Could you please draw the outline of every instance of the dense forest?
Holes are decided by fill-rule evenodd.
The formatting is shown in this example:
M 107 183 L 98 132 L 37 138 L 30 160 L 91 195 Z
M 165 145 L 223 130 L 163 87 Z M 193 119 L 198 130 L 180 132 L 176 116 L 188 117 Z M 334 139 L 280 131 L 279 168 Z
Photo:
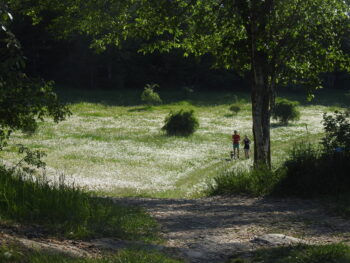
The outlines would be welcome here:
M 163 88 L 182 88 L 189 87 L 197 89 L 214 90 L 239 90 L 249 87 L 244 78 L 233 71 L 218 67 L 214 69 L 213 64 L 214 58 L 210 55 L 199 57 L 190 56 L 184 58 L 182 50 L 173 50 L 167 53 L 160 53 L 156 51 L 150 54 L 143 54 L 138 51 L 144 40 L 127 40 L 121 47 L 109 46 L 105 51 L 98 51 L 91 46 L 92 37 L 77 34 L 73 34 L 63 38 L 60 34 L 50 27 L 51 21 L 55 19 L 55 15 L 48 9 L 40 23 L 34 25 L 31 18 L 23 14 L 19 10 L 15 10 L 12 30 L 21 42 L 24 53 L 27 58 L 27 71 L 32 75 L 40 76 L 47 80 L 54 80 L 59 87 L 91 89 L 106 89 L 143 88 L 146 83 L 158 83 Z M 350 76 L 343 72 L 331 72 L 323 77 L 325 87 L 335 89 L 348 89 L 350 82 Z M 349 41 L 344 44 L 344 49 L 349 50 Z

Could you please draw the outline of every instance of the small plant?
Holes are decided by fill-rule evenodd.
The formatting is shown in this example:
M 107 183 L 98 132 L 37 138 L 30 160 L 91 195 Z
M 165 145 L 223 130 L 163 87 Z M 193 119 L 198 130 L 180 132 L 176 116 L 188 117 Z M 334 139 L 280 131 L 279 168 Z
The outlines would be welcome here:
M 225 195 L 240 194 L 252 196 L 261 196 L 270 194 L 274 188 L 274 187 L 279 181 L 283 170 L 273 171 L 265 167 L 262 167 L 258 169 L 238 170 L 234 170 L 226 171 L 221 174 L 214 179 L 214 184 L 209 186 L 209 195 Z
M 229 109 L 233 114 L 237 115 L 238 113 L 241 109 L 240 105 L 237 103 L 233 103 L 235 104 L 230 105 Z
M 282 124 L 287 125 L 288 125 L 289 121 L 295 121 L 299 120 L 300 116 L 300 112 L 297 107 L 298 107 L 299 103 L 295 101 L 291 101 L 287 99 L 277 99 L 277 100 L 272 113 L 273 119 L 279 120 Z
M 234 95 L 234 103 L 230 105 L 229 110 L 235 115 L 239 114 L 237 113 L 241 111 L 241 105 L 237 96 L 238 95 Z
M 188 136 L 194 133 L 199 126 L 199 123 L 197 119 L 194 115 L 194 111 L 192 110 L 186 111 L 182 109 L 182 110 L 179 111 L 175 113 L 171 112 L 166 118 L 165 120 L 165 124 L 162 128 L 162 130 L 165 130 L 168 135 L 173 136 Z
M 141 95 L 141 101 L 147 105 L 151 106 L 152 105 L 158 105 L 162 103 L 162 101 L 158 93 L 153 90 L 158 87 L 160 86 L 157 84 L 146 84 L 144 90 Z

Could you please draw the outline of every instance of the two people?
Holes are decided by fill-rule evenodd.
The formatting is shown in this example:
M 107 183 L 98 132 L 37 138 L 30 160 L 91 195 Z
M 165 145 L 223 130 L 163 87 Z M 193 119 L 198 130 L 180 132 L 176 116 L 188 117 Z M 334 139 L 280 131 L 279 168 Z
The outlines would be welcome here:
M 231 155 L 231 158 L 239 158 L 240 139 L 240 136 L 237 131 L 238 130 L 234 130 L 234 134 L 232 136 L 233 147 L 233 151 Z M 245 156 L 246 159 L 250 158 L 250 143 L 251 143 L 248 137 L 246 135 L 242 142 L 244 146 L 244 150 Z

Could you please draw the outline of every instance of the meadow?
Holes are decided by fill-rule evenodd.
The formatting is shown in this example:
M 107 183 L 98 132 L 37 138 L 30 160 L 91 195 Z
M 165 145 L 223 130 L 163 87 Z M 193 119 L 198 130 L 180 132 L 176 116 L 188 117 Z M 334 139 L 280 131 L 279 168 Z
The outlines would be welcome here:
M 253 161 L 243 159 L 243 153 L 239 161 L 228 161 L 231 146 L 231 135 L 234 128 L 242 135 L 247 135 L 252 138 L 251 106 L 248 92 L 196 92 L 189 94 L 180 91 L 174 92 L 161 90 L 160 95 L 164 102 L 161 106 L 144 107 L 140 102 L 141 91 L 119 90 L 114 91 L 72 90 L 57 90 L 64 103 L 69 103 L 73 115 L 60 123 L 46 122 L 40 123 L 39 128 L 35 134 L 29 135 L 18 133 L 13 134 L 11 145 L 24 144 L 34 149 L 46 151 L 47 155 L 43 160 L 47 163 L 46 174 L 50 180 L 57 180 L 64 175 L 66 182 L 81 186 L 99 194 L 113 196 L 139 196 L 185 198 L 201 196 L 211 180 L 219 173 L 233 167 L 250 167 Z M 317 92 L 316 97 L 312 102 L 308 102 L 304 93 L 281 92 L 278 96 L 300 101 L 301 119 L 287 126 L 283 126 L 273 120 L 271 132 L 273 165 L 277 166 L 285 159 L 291 146 L 295 143 L 309 142 L 316 143 L 322 136 L 322 113 L 340 109 L 346 102 L 345 91 L 336 91 L 322 90 Z M 168 113 L 180 109 L 193 109 L 199 120 L 200 126 L 196 133 L 189 137 L 168 137 L 160 130 Z M 16 163 L 21 157 L 17 154 L 14 146 L 10 146 L 1 153 L 3 159 Z M 237 98 L 242 109 L 236 116 L 229 111 L 229 105 Z

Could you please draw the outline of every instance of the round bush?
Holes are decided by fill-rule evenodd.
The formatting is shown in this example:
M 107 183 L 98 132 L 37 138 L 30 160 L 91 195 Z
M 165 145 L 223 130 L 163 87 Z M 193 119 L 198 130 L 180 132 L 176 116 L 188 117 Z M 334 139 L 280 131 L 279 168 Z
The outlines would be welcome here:
M 297 107 L 298 107 L 299 103 L 295 101 L 290 101 L 287 99 L 278 99 L 275 104 L 275 106 L 272 113 L 273 118 L 280 121 L 281 123 L 286 125 L 291 121 L 295 121 L 299 120 L 300 116 L 300 112 Z
M 154 91 L 154 88 L 159 87 L 157 84 L 147 84 L 144 89 L 144 90 L 141 95 L 141 101 L 147 105 L 151 106 L 152 105 L 158 105 L 162 103 L 162 101 L 158 93 Z
M 166 118 L 165 120 L 165 124 L 162 128 L 162 130 L 165 130 L 168 135 L 173 136 L 188 136 L 194 133 L 199 126 L 199 123 L 197 119 L 194 115 L 194 111 L 192 110 L 189 111 L 181 110 L 175 113 L 171 112 Z
M 236 103 L 234 104 L 232 104 L 229 108 L 229 109 L 232 113 L 237 114 L 241 109 L 240 105 Z

